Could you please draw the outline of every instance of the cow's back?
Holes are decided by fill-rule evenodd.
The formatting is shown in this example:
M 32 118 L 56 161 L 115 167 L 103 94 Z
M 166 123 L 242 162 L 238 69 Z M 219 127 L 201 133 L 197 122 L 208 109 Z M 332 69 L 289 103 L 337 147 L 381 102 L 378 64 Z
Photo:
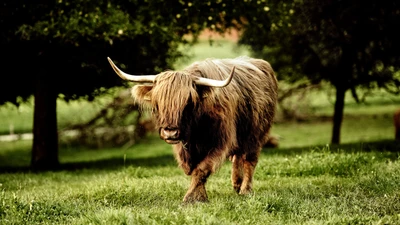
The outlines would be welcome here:
M 235 76 L 235 81 L 238 82 L 238 90 L 241 92 L 243 96 L 238 107 L 237 130 L 237 136 L 239 144 L 239 147 L 243 148 L 253 142 L 255 146 L 247 146 L 250 148 L 258 148 L 264 144 L 274 119 L 277 100 L 277 91 L 278 87 L 276 77 L 270 64 L 264 60 L 248 58 L 247 61 L 259 69 L 254 72 L 252 67 L 249 68 L 250 73 L 239 74 L 246 77 Z

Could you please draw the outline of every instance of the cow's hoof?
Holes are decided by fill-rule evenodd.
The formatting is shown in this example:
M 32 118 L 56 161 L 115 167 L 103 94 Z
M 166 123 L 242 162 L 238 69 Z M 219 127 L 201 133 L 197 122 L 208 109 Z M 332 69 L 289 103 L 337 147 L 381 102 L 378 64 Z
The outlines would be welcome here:
M 196 193 L 190 193 L 186 194 L 183 200 L 183 203 L 186 204 L 190 204 L 198 202 L 208 202 L 208 200 L 207 195 L 203 195 Z
M 236 193 L 240 193 L 240 190 L 241 184 L 235 184 L 237 185 L 233 185 L 233 189 L 234 189 Z
M 253 193 L 252 189 L 250 188 L 244 188 L 240 190 L 239 193 L 241 195 L 248 195 Z

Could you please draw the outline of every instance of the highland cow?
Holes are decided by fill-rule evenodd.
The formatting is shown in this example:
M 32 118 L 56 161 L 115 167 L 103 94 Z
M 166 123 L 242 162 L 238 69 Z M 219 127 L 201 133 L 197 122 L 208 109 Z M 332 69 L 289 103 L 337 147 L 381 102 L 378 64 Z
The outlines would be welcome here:
M 173 145 L 174 154 L 179 166 L 183 169 L 184 173 L 191 176 L 191 184 L 183 200 L 186 203 L 208 200 L 205 185 L 208 177 L 217 170 L 228 157 L 232 162 L 231 180 L 234 190 L 241 195 L 251 193 L 253 177 L 262 146 L 267 142 L 274 116 L 277 102 L 277 81 L 273 70 L 269 63 L 263 60 L 246 57 L 240 57 L 233 59 L 209 59 L 197 62 L 180 71 L 166 71 L 156 75 L 148 75 L 140 76 L 127 74 L 122 71 L 108 58 L 113 69 L 121 78 L 143 84 L 132 87 L 132 95 L 138 104 L 150 107 L 154 115 L 160 138 L 166 142 Z

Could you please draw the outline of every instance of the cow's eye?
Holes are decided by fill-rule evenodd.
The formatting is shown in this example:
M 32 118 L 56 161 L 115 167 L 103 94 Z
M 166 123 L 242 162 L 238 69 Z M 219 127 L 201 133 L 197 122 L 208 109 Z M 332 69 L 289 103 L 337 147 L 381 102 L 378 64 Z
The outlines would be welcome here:
M 155 114 L 159 113 L 158 112 L 158 104 L 157 104 L 152 108 L 152 112 Z

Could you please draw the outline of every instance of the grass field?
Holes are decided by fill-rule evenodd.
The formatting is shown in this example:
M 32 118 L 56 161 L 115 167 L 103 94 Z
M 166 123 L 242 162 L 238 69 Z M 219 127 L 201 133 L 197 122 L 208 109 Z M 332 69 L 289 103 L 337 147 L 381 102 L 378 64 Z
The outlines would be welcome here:
M 171 147 L 155 136 L 150 136 L 138 144 L 128 148 L 115 148 L 93 149 L 82 146 L 61 145 L 59 157 L 62 166 L 61 170 L 38 173 L 29 171 L 31 140 L 8 142 L 0 142 L 0 224 L 170 224 L 400 224 L 400 143 L 393 141 L 394 133 L 392 114 L 400 104 L 400 99 L 377 92 L 364 104 L 355 104 L 350 97 L 346 99 L 345 118 L 342 131 L 342 145 L 335 146 L 329 145 L 332 123 L 327 117 L 333 113 L 332 102 L 325 93 L 314 92 L 300 102 L 306 106 L 304 112 L 314 116 L 304 122 L 278 121 L 273 128 L 273 133 L 281 136 L 279 149 L 263 149 L 255 174 L 254 193 L 248 196 L 238 196 L 230 185 L 230 162 L 226 162 L 218 172 L 210 177 L 206 185 L 210 202 L 191 205 L 180 204 L 191 180 L 177 166 L 172 155 Z M 84 121 L 105 105 L 111 95 L 92 104 L 86 102 L 58 103 L 59 128 L 63 128 L 71 123 Z M 13 124 L 15 132 L 29 132 L 32 125 L 32 107 L 30 103 L 17 110 L 11 106 L 0 107 L 0 133 L 9 133 L 9 124 Z M 192 51 L 217 52 L 226 51 L 232 56 L 236 54 L 230 43 L 225 43 L 228 47 L 206 49 L 208 45 L 200 46 Z M 196 53 L 197 60 L 203 58 Z
M 59 156 L 64 168 L 59 171 L 32 173 L 22 169 L 0 174 L 0 224 L 400 224 L 400 169 L 398 144 L 390 141 L 373 142 L 336 147 L 330 146 L 292 148 L 264 149 L 255 174 L 254 194 L 247 196 L 238 196 L 230 186 L 230 163 L 226 162 L 220 170 L 209 179 L 207 186 L 210 202 L 205 204 L 182 205 L 181 201 L 189 184 L 189 178 L 177 167 L 170 151 L 170 147 L 154 137 L 141 144 L 128 149 L 104 149 L 96 150 L 80 148 L 62 148 Z M 7 143 L 1 151 L 8 151 L 7 157 L 15 161 L 28 159 L 30 142 Z

